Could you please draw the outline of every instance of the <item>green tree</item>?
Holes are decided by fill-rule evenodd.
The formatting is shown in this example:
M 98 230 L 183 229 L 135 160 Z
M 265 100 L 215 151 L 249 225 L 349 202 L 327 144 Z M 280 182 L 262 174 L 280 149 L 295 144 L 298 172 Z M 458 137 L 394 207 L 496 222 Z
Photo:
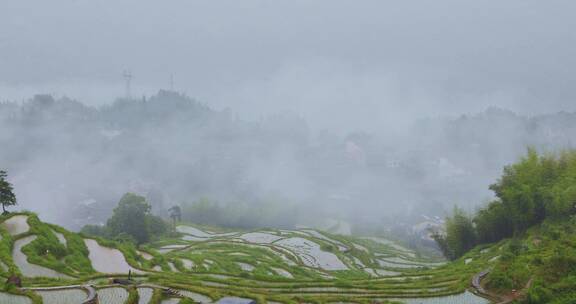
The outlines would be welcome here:
M 139 244 L 147 242 L 154 236 L 160 236 L 166 234 L 169 229 L 169 225 L 160 217 L 151 214 L 151 207 L 144 197 L 131 193 L 127 193 L 120 200 L 117 207 L 113 210 L 113 214 L 104 226 L 94 225 L 87 225 L 82 228 L 81 232 L 89 235 L 110 238 L 123 242 L 133 242 Z
M 543 221 L 546 216 L 546 206 L 551 204 L 552 198 L 550 191 L 551 186 L 557 182 L 558 178 L 561 174 L 557 160 L 552 157 L 540 157 L 534 149 L 529 149 L 527 155 L 519 162 L 505 168 L 503 175 L 498 182 L 490 186 L 490 189 L 494 191 L 496 195 L 504 205 L 514 229 L 514 233 L 521 233 L 530 227 Z
M 112 217 L 107 221 L 107 225 L 112 235 L 115 236 L 125 233 L 133 237 L 138 244 L 146 242 L 150 239 L 150 234 L 147 225 L 147 217 L 150 213 L 151 207 L 146 201 L 144 197 L 131 193 L 126 193 L 121 199 L 117 207 L 114 209 Z
M 513 229 L 512 224 L 509 218 L 509 214 L 506 207 L 499 201 L 493 201 L 486 207 L 478 211 L 478 212 L 474 219 L 474 222 L 476 226 L 477 238 L 480 243 L 489 243 L 498 241 L 506 237 L 512 236 Z
M 446 234 L 439 230 L 432 230 L 431 233 L 431 237 L 434 239 L 443 255 L 448 258 L 450 257 L 450 250 L 448 246 L 446 235 Z
M 6 180 L 7 176 L 7 172 L 2 170 L 0 170 L 0 203 L 2 206 L 3 210 L 3 214 L 4 214 L 8 213 L 5 208 L 7 206 L 13 206 L 17 204 L 16 196 L 15 195 L 13 191 L 13 187 L 11 183 Z
M 157 236 L 166 234 L 169 230 L 169 226 L 161 217 L 152 215 L 153 214 L 150 214 L 146 216 L 146 225 L 149 233 L 151 237 L 153 236 Z
M 452 216 L 446 219 L 446 231 L 445 244 L 440 243 L 438 244 L 446 247 L 445 252 L 446 257 L 450 259 L 455 259 L 461 256 L 476 245 L 476 234 L 473 223 L 471 218 L 467 215 L 459 207 L 455 207 Z
M 505 238 L 523 234 L 528 228 L 540 224 L 547 218 L 566 219 L 576 213 L 576 150 L 565 151 L 557 155 L 540 155 L 533 149 L 529 149 L 527 155 L 518 162 L 509 166 L 505 167 L 502 177 L 494 184 L 490 186 L 497 198 L 486 206 L 478 211 L 472 222 L 461 210 L 455 209 L 453 215 L 446 220 L 446 234 L 434 234 L 436 241 L 447 257 L 456 258 L 465 252 L 474 242 L 485 243 L 497 242 Z

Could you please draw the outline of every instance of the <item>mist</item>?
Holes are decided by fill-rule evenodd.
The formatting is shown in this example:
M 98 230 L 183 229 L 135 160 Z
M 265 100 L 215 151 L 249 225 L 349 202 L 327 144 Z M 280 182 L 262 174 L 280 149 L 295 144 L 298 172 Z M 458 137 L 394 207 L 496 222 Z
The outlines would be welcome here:
M 104 221 L 123 193 L 134 192 L 147 196 L 155 213 L 163 215 L 170 206 L 208 199 L 220 205 L 279 206 L 292 220 L 281 224 L 309 224 L 318 218 L 345 220 L 357 227 L 381 223 L 416 222 L 424 215 L 441 217 L 456 204 L 472 210 L 493 197 L 488 187 L 500 174 L 504 166 L 518 159 L 531 146 L 545 152 L 574 147 L 576 119 L 575 83 L 576 20 L 572 17 L 576 4 L 568 1 L 485 1 L 481 2 L 443 1 L 409 3 L 398 1 L 172 1 L 165 3 L 150 1 L 0 1 L 0 167 L 8 170 L 17 193 L 20 207 L 38 212 L 45 218 L 73 228 Z M 125 89 L 124 71 L 132 73 L 130 92 Z

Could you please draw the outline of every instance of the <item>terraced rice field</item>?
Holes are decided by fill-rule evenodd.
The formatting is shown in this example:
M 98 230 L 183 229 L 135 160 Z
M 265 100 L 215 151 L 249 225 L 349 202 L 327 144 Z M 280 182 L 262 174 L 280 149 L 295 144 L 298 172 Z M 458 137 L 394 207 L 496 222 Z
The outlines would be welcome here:
M 226 297 L 221 299 L 216 303 L 221 304 L 249 304 L 254 300 L 250 299 L 234 297 Z
M 2 292 L 0 292 L 0 303 L 5 304 L 32 304 L 32 300 L 29 298 L 24 296 L 14 295 Z
M 153 288 L 138 288 L 137 290 L 139 297 L 139 299 L 138 304 L 148 304 L 150 301 L 152 297 L 154 290 Z
M 13 236 L 27 232 L 30 228 L 27 222 L 28 217 L 24 215 L 19 215 L 11 217 L 2 223 L 2 227 L 7 230 L 9 234 Z
M 44 304 L 75 304 L 82 303 L 87 297 L 87 293 L 80 289 L 68 289 L 66 290 L 52 290 L 36 291 L 37 294 L 41 296 Z
M 100 303 L 124 304 L 130 294 L 123 288 L 109 286 L 109 280 L 97 274 L 125 274 L 131 270 L 142 285 L 136 290 L 140 297 L 137 303 L 147 304 L 161 288 L 174 290 L 175 294 L 163 296 L 162 303 L 178 303 L 185 296 L 200 303 L 226 303 L 243 304 L 254 300 L 278 303 L 312 302 L 339 303 L 367 303 L 392 300 L 402 303 L 415 304 L 456 303 L 483 304 L 489 302 L 466 291 L 472 276 L 480 271 L 498 254 L 497 250 L 472 252 L 460 261 L 448 264 L 442 261 L 425 259 L 405 247 L 385 239 L 351 237 L 331 234 L 311 229 L 293 230 L 265 230 L 215 232 L 198 226 L 182 225 L 177 227 L 180 237 L 159 241 L 141 249 L 111 248 L 112 243 L 101 243 L 92 239 L 83 239 L 87 250 L 86 257 L 93 269 L 91 273 L 83 274 L 78 273 L 73 285 L 80 281 L 96 285 Z M 26 255 L 18 250 L 37 236 L 15 233 L 13 262 L 25 277 L 45 276 L 62 277 L 56 270 L 26 262 Z M 37 291 L 46 304 L 77 302 L 85 292 L 77 289 L 58 293 Z M 13 303 L 31 303 L 29 297 L 11 296 L 10 301 L 25 301 Z M 72 284 L 65 280 L 52 282 L 63 287 Z M 53 240 L 62 244 L 63 235 Z M 32 280 L 30 284 L 42 284 L 41 280 Z M 9 303 L 5 294 L 6 301 L 0 297 L 0 303 Z
M 16 264 L 23 275 L 29 277 L 38 277 L 61 278 L 69 278 L 69 276 L 63 274 L 51 269 L 37 265 L 29 263 L 27 260 L 27 256 L 22 252 L 22 248 L 36 239 L 37 236 L 32 235 L 24 238 L 19 239 L 14 243 L 14 247 L 12 257 L 15 264 Z
M 115 304 L 124 304 L 128 298 L 128 292 L 123 288 L 117 287 L 113 287 L 111 288 L 107 288 L 99 289 L 97 293 L 98 293 L 98 296 L 100 303 Z
M 310 240 L 298 237 L 295 237 L 278 240 L 275 245 L 285 248 L 295 253 L 306 266 L 328 270 L 348 270 L 348 267 L 333 253 L 322 250 L 320 245 Z
M 91 261 L 93 268 L 97 271 L 103 273 L 127 273 L 130 271 L 136 272 L 140 272 L 140 271 L 130 266 L 126 261 L 125 257 L 119 250 L 102 246 L 95 240 L 91 239 L 85 239 L 84 241 L 89 251 L 89 257 Z
M 56 236 L 58 240 L 62 245 L 67 246 L 67 241 L 64 235 L 61 233 L 54 231 L 53 232 L 55 236 Z
M 211 298 L 208 297 L 201 294 L 196 293 L 184 290 L 179 290 L 178 292 L 183 296 L 186 298 L 189 298 L 197 302 L 204 303 L 208 303 L 212 302 Z
M 481 297 L 476 296 L 468 291 L 458 295 L 454 295 L 443 297 L 432 298 L 424 299 L 393 299 L 396 301 L 408 304 L 459 304 L 463 303 L 470 304 L 487 304 L 491 302 Z

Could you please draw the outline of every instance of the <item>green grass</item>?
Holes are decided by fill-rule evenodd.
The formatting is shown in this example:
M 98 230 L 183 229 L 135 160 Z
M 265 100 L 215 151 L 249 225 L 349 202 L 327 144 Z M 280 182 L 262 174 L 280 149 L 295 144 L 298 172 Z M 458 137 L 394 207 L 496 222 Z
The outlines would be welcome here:
M 14 241 L 9 233 L 5 229 L 0 226 L 0 261 L 2 261 L 8 268 L 7 272 L 0 268 L 0 273 L 5 276 L 7 276 L 10 274 L 20 274 L 19 270 L 14 263 L 12 257 L 12 252 Z M 0 223 L 7 219 L 7 217 L 0 216 Z
M 18 236 L 17 239 L 23 238 L 31 235 L 35 235 L 36 239 L 22 248 L 23 253 L 26 254 L 29 262 L 35 264 L 46 267 L 73 277 L 83 275 L 95 273 L 88 258 L 88 251 L 84 245 L 81 237 L 62 228 L 57 226 L 44 223 L 39 220 L 36 214 L 30 213 L 22 213 L 28 216 L 27 222 L 30 227 L 29 231 Z M 53 231 L 61 233 L 65 236 L 67 242 L 66 246 L 60 243 Z M 9 254 L 10 258 L 6 261 L 12 261 L 11 254 L 13 246 L 13 241 L 11 241 Z M 4 248 L 0 248 L 0 252 L 5 252 Z
M 136 288 L 128 288 L 129 296 L 125 304 L 138 304 L 139 298 L 139 296 Z
M 576 285 L 576 216 L 569 220 L 556 222 L 550 220 L 530 229 L 525 235 L 513 240 L 505 240 L 491 249 L 501 257 L 494 264 L 493 268 L 486 279 L 487 286 L 494 292 L 508 292 L 512 289 L 520 290 L 525 287 L 529 280 L 533 281 L 528 293 L 526 303 L 573 303 L 576 299 L 576 295 L 573 291 Z

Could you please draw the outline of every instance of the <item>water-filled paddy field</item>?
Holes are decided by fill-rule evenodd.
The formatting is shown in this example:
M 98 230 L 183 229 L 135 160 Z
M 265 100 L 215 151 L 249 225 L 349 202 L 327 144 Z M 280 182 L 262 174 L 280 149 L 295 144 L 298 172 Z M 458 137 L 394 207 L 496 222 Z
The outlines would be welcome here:
M 401 303 L 460 303 L 483 304 L 489 301 L 466 291 L 471 277 L 498 255 L 497 251 L 476 252 L 465 261 L 446 265 L 442 261 L 427 259 L 399 244 L 380 238 L 360 238 L 332 234 L 312 229 L 290 230 L 277 230 L 225 231 L 189 225 L 178 225 L 179 237 L 158 241 L 138 249 L 124 246 L 112 242 L 82 237 L 44 224 L 34 219 L 34 215 L 22 214 L 1 221 L 0 228 L 5 241 L 12 241 L 14 245 L 4 266 L 0 268 L 0 275 L 5 276 L 9 266 L 17 268 L 30 287 L 46 285 L 46 280 L 38 277 L 52 277 L 51 286 L 94 285 L 100 303 L 123 304 L 130 299 L 139 299 L 133 303 L 146 304 L 161 299 L 161 303 L 178 303 L 186 298 L 203 303 L 248 303 L 252 301 L 280 303 L 311 302 L 369 303 L 373 301 L 395 300 Z M 50 263 L 34 264 L 38 257 L 25 255 L 37 253 L 21 249 L 43 235 L 47 227 L 53 237 L 52 241 L 67 249 L 69 256 L 71 251 L 79 250 L 74 257 L 80 256 L 79 265 L 71 264 L 67 270 L 52 269 Z M 86 296 L 86 290 L 77 288 L 68 290 L 38 291 L 31 290 L 27 295 L 0 294 L 0 303 L 29 304 L 35 296 L 46 304 L 59 303 L 80 303 Z M 128 271 L 135 275 L 140 285 L 134 290 L 111 284 L 110 276 L 126 278 Z M 172 293 L 160 292 L 169 289 Z M 75 261 L 66 256 L 67 261 Z

